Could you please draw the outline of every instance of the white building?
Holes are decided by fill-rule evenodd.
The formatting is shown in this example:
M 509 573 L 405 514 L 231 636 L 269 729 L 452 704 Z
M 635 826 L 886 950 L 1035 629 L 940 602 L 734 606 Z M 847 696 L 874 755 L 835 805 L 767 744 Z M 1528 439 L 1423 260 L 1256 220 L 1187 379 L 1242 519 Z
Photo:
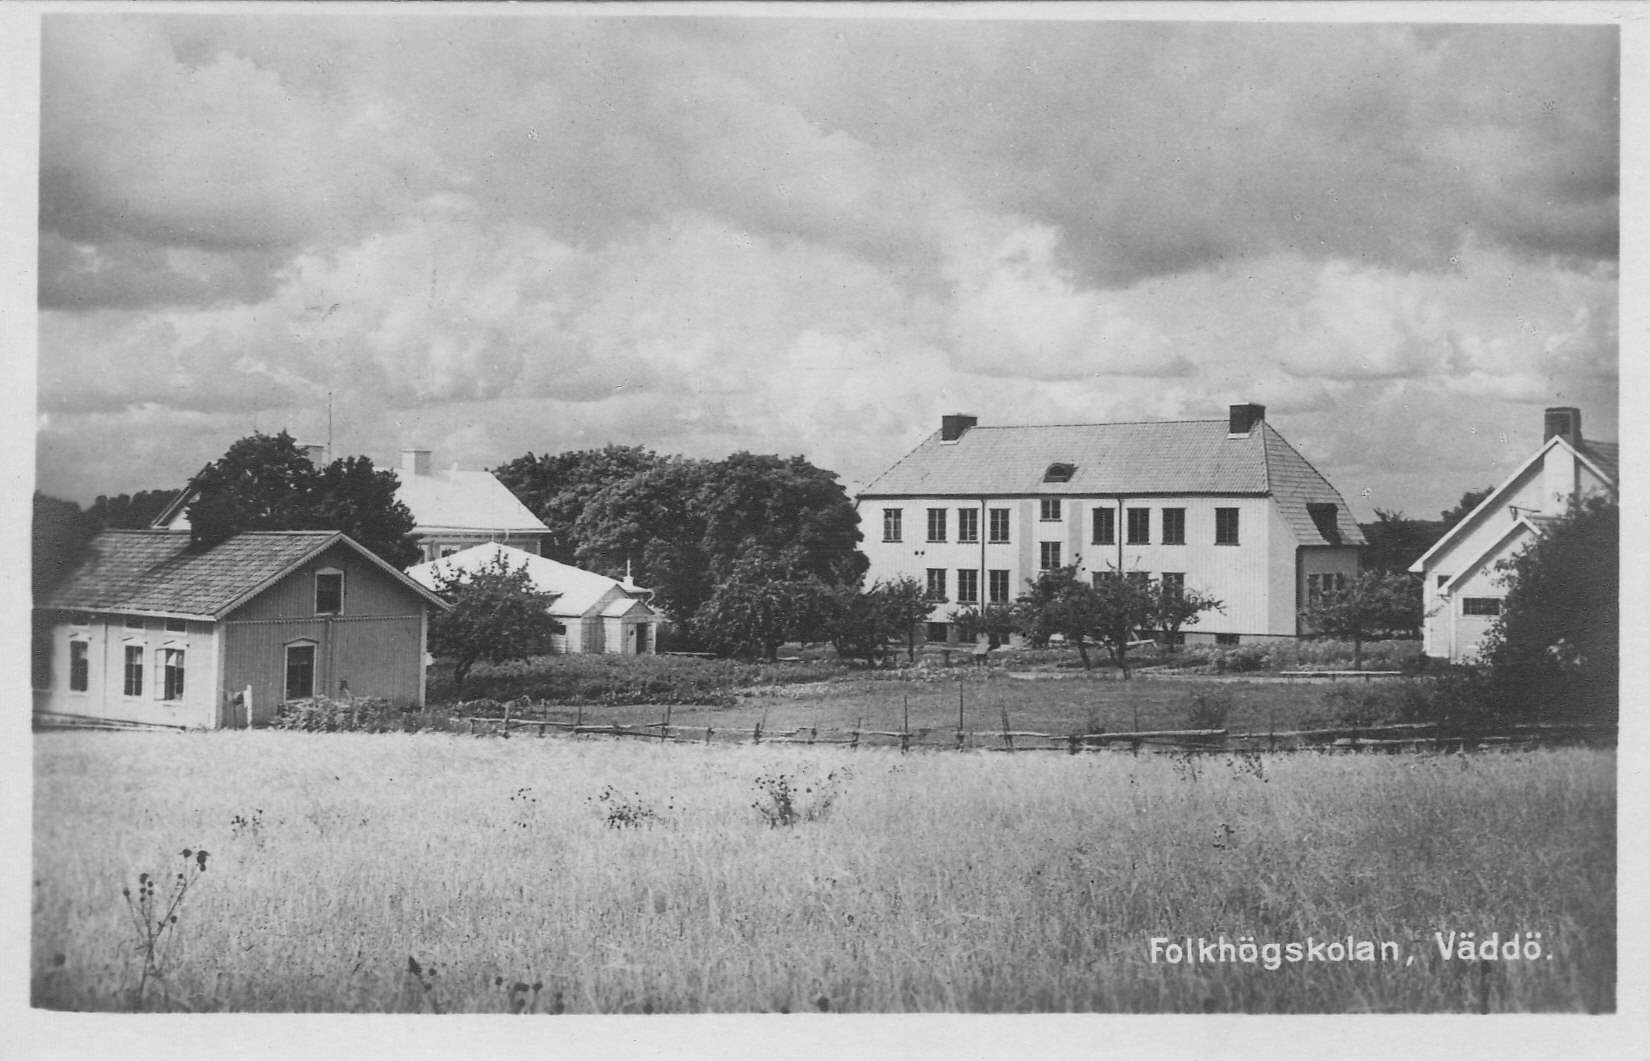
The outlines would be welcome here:
M 1337 490 L 1266 421 L 1264 406 L 1240 403 L 1222 420 L 981 428 L 974 416 L 945 415 L 941 429 L 871 483 L 857 498 L 870 564 L 867 581 L 909 575 L 925 582 L 935 603 L 926 632 L 930 640 L 957 640 L 949 614 L 960 607 L 1013 600 L 1042 569 L 1071 565 L 1096 579 L 1110 572 L 1173 581 L 1223 600 L 1225 611 L 1205 613 L 1185 638 L 1230 643 L 1300 634 L 1299 612 L 1310 596 L 1357 573 L 1363 535 Z
M 561 629 L 552 636 L 552 652 L 559 654 L 654 654 L 660 617 L 651 605 L 651 592 L 626 580 L 617 580 L 495 542 L 468 548 L 410 568 L 407 576 L 424 587 L 436 589 L 441 574 L 476 573 L 502 559 L 512 570 L 524 567 L 537 590 L 555 596 L 548 610 Z
M 1517 554 L 1553 519 L 1564 514 L 1572 500 L 1601 492 L 1616 493 L 1619 470 L 1619 445 L 1583 439 L 1580 410 L 1569 406 L 1545 409 L 1543 445 L 1409 568 L 1423 578 L 1425 652 L 1429 656 L 1459 661 L 1475 658 L 1483 639 L 1499 616 L 1505 591 L 1497 564 Z

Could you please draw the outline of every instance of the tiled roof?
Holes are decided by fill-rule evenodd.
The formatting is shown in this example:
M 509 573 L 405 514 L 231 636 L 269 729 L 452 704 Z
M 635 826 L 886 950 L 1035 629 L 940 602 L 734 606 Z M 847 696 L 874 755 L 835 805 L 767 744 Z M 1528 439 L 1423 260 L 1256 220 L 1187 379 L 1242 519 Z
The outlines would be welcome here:
M 1619 484 L 1619 472 L 1620 450 L 1619 443 L 1599 442 L 1584 438 L 1578 447 L 1582 454 L 1599 466 L 1608 476 L 1612 484 Z
M 1264 420 L 1244 437 L 1229 437 L 1228 419 L 1198 421 L 970 428 L 956 442 L 944 443 L 937 432 L 865 488 L 861 497 L 945 496 L 1232 495 L 1274 496 L 1291 528 L 1303 544 L 1364 544 L 1363 535 L 1336 489 Z M 1340 543 L 1324 538 L 1308 512 L 1307 503 L 1335 503 Z M 1067 482 L 1045 483 L 1044 476 L 1055 462 L 1076 465 Z
M 110 530 L 99 535 L 92 543 L 90 558 L 41 602 L 42 606 L 64 610 L 161 614 L 215 618 L 254 588 L 266 583 L 343 536 L 333 531 L 244 532 L 206 550 L 191 549 L 188 532 L 145 530 Z
M 407 573 L 409 577 L 428 587 L 435 588 L 438 573 L 477 572 L 502 558 L 511 569 L 525 567 L 530 578 L 539 591 L 558 595 L 549 610 L 557 616 L 584 617 L 610 592 L 616 590 L 625 598 L 647 593 L 641 587 L 627 586 L 617 580 L 497 543 L 486 543 L 456 552 L 446 557 L 411 567 Z
M 490 472 L 452 470 L 418 475 L 400 471 L 397 497 L 413 513 L 417 533 L 438 530 L 467 530 L 547 534 L 548 528 Z

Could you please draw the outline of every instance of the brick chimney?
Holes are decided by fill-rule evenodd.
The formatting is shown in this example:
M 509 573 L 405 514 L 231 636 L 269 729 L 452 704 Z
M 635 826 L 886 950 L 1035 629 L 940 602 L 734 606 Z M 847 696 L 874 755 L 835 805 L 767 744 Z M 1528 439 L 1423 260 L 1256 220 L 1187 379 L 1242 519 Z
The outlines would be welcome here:
M 402 449 L 401 473 L 405 476 L 426 476 L 431 474 L 431 459 L 432 451 L 425 449 Z
M 1265 405 L 1246 403 L 1244 404 L 1234 404 L 1229 407 L 1229 437 L 1247 437 L 1253 429 L 1265 420 Z
M 1550 407 L 1544 410 L 1544 443 L 1552 439 L 1555 435 L 1563 437 L 1570 445 L 1575 446 L 1582 442 L 1581 421 L 1581 411 L 1575 407 Z
M 978 420 L 977 416 L 962 414 L 949 414 L 942 416 L 941 441 L 946 443 L 958 441 L 967 430 L 977 425 Z

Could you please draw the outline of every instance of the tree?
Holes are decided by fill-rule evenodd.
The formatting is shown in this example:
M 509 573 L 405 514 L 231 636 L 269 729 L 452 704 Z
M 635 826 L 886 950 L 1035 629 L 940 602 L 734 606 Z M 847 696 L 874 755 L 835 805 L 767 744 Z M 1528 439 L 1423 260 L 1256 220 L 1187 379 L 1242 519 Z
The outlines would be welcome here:
M 256 530 L 339 530 L 400 570 L 417 561 L 420 553 L 412 534 L 415 519 L 405 505 L 396 499 L 397 480 L 394 471 L 377 471 L 366 457 L 343 458 L 318 469 L 285 431 L 273 436 L 258 433 L 236 441 L 220 459 L 203 470 L 192 483 L 199 493 L 187 509 L 193 542 L 202 545 L 217 543 L 238 532 Z
M 710 598 L 693 615 L 693 626 L 699 640 L 719 653 L 744 657 L 759 655 L 768 660 L 776 659 L 779 646 L 789 640 L 807 640 L 824 626 L 830 605 L 830 590 L 814 576 L 793 577 L 793 571 L 762 557 L 752 557 L 736 565 L 728 577 L 719 584 Z
M 530 453 L 493 469 L 493 474 L 551 530 L 541 552 L 564 563 L 574 563 L 584 542 L 576 530 L 579 517 L 597 494 L 607 488 L 670 461 L 638 446 L 609 445 L 602 448 L 535 456 Z
M 987 637 L 989 647 L 994 648 L 1006 643 L 1018 629 L 1012 604 L 1003 603 L 989 603 L 982 606 L 966 606 L 952 611 L 947 618 L 957 625 L 965 638 Z
M 33 499 L 31 586 L 34 599 L 38 602 L 79 567 L 90 555 L 92 541 L 100 530 L 97 520 L 81 510 L 78 504 L 34 491 Z
M 1397 574 L 1407 573 L 1409 566 L 1437 542 L 1449 527 L 1441 521 L 1415 520 L 1406 518 L 1402 512 L 1377 509 L 1375 522 L 1360 524 L 1367 543 L 1359 558 L 1363 570 Z
M 914 658 L 915 627 L 930 614 L 932 605 L 921 582 L 907 575 L 890 581 L 880 581 L 867 590 L 839 582 L 830 588 L 830 610 L 824 628 L 840 658 L 862 660 L 869 666 L 888 660 L 890 643 L 904 643 L 909 658 Z
M 555 596 L 538 590 L 524 567 L 512 568 L 502 554 L 477 571 L 450 571 L 437 566 L 435 591 L 451 603 L 451 609 L 430 619 L 429 637 L 430 653 L 453 660 L 455 686 L 460 690 L 474 664 L 481 661 L 496 663 L 524 659 L 545 650 L 557 624 L 548 611 Z
M 1137 630 L 1153 623 L 1158 591 L 1153 587 L 1154 580 L 1125 578 L 1113 572 L 1088 583 L 1080 579 L 1075 566 L 1046 570 L 1028 584 L 1028 590 L 1015 603 L 1022 630 L 1034 644 L 1045 644 L 1055 633 L 1076 644 L 1085 669 L 1091 666 L 1086 643 L 1091 639 L 1104 646 L 1126 679 L 1131 676 L 1126 653 Z
M 1319 635 L 1352 641 L 1354 650 L 1353 669 L 1361 670 L 1363 641 L 1379 636 L 1409 635 L 1420 625 L 1422 618 L 1421 593 L 1418 581 L 1410 575 L 1370 571 L 1356 574 L 1343 586 L 1326 590 L 1308 602 L 1301 612 L 1302 623 Z
M 1518 554 L 1498 565 L 1507 588 L 1500 615 L 1481 649 L 1481 659 L 1488 666 L 1490 694 L 1497 706 L 1515 718 L 1563 718 L 1614 721 L 1619 713 L 1619 504 L 1602 494 L 1573 504 L 1566 514 Z
M 678 623 L 690 625 L 693 617 L 741 562 L 756 556 L 785 570 L 789 579 L 815 578 L 830 585 L 856 585 L 868 565 L 856 547 L 861 537 L 854 507 L 833 473 L 816 468 L 803 459 L 737 453 L 719 462 L 672 457 L 602 489 L 589 500 L 574 527 L 580 563 L 609 575 L 622 574 L 629 563 L 634 577 L 655 590 L 657 603 Z
M 1224 612 L 1224 603 L 1211 595 L 1195 589 L 1188 589 L 1178 583 L 1170 583 L 1157 578 L 1148 584 L 1151 600 L 1151 624 L 1162 633 L 1166 649 L 1172 653 L 1182 627 L 1189 625 L 1195 625 L 1203 612 L 1212 610 Z
M 1469 514 L 1493 492 L 1494 486 L 1465 491 L 1455 507 L 1444 510 L 1440 513 L 1444 533 L 1451 529 Z
M 176 489 L 163 490 L 143 490 L 130 495 L 123 493 L 115 496 L 99 495 L 87 512 L 106 529 L 143 529 L 148 527 L 178 493 Z

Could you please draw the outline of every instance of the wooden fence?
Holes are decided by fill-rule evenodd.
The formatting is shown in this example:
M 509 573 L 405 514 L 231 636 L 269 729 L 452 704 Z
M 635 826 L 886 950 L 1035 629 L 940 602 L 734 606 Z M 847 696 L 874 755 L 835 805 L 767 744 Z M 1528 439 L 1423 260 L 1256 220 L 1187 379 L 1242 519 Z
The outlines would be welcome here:
M 1112 750 L 1191 753 L 1274 752 L 1308 750 L 1336 752 L 1462 751 L 1502 747 L 1530 747 L 1548 744 L 1615 744 L 1616 725 L 1584 722 L 1519 724 L 1494 733 L 1452 731 L 1436 723 L 1401 723 L 1297 730 L 1235 733 L 1223 728 L 1061 734 L 1011 729 L 1005 712 L 1001 730 L 911 729 L 908 717 L 900 730 L 854 728 L 849 730 L 800 727 L 778 732 L 765 729 L 765 718 L 748 729 L 672 725 L 668 709 L 660 722 L 631 724 L 585 722 L 581 716 L 572 722 L 544 717 L 545 704 L 523 716 L 508 703 L 502 716 L 459 716 L 471 735 L 554 734 L 642 739 L 660 742 L 696 744 L 723 743 L 833 745 L 850 747 L 896 747 L 903 753 L 914 749 L 994 752 L 1045 751 L 1082 752 Z

